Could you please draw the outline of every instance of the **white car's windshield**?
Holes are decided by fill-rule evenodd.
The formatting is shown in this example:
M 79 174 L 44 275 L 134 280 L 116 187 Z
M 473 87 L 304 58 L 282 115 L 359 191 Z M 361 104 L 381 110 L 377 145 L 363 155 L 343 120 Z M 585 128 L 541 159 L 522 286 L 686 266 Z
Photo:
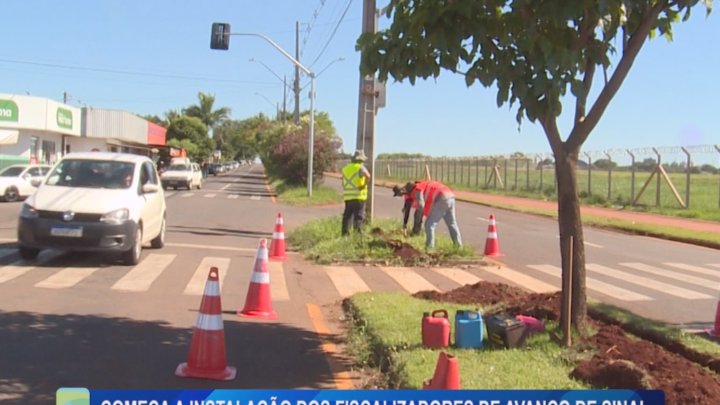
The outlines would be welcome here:
M 134 164 L 129 162 L 72 159 L 68 159 L 61 162 L 48 176 L 46 184 L 53 185 L 71 187 L 98 188 L 128 188 L 132 183 Z
M 8 167 L 0 173 L 0 177 L 16 177 L 20 175 L 23 171 L 26 168 L 22 167 Z
M 174 164 L 170 166 L 169 166 L 168 170 L 173 171 L 190 171 L 191 169 L 189 165 L 181 164 Z

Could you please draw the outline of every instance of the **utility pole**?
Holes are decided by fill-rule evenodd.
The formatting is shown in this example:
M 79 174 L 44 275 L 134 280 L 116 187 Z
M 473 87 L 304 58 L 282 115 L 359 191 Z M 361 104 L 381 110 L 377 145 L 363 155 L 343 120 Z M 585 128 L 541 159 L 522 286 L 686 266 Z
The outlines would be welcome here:
M 369 220 L 372 221 L 374 212 L 374 186 L 376 174 L 374 168 L 375 161 L 374 144 L 376 103 L 375 78 L 372 76 L 363 76 L 361 72 L 359 82 L 358 115 L 356 149 L 363 150 L 368 159 L 368 169 L 372 177 L 368 191 L 368 197 L 366 209 Z M 376 0 L 363 0 L 363 8 L 362 33 L 376 33 Z
M 300 122 L 300 68 L 296 64 L 295 69 L 295 79 L 294 86 L 295 100 L 294 121 L 297 126 Z M 300 21 L 296 21 L 296 47 L 295 58 L 299 63 L 300 59 L 300 53 L 299 30 Z

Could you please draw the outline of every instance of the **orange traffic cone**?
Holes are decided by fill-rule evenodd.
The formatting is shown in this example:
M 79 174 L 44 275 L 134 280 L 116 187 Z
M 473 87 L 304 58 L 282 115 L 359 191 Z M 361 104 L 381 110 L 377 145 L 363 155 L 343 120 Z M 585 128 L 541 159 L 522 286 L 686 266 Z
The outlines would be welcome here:
M 278 213 L 276 221 L 275 228 L 273 234 L 273 238 L 270 245 L 270 259 L 277 260 L 286 260 L 285 250 L 286 246 L 285 242 L 284 231 L 283 218 L 281 213 Z
M 716 337 L 720 337 L 720 295 L 716 306 L 716 311 L 715 316 L 714 325 L 712 329 L 706 329 L 706 332 L 711 336 Z
M 491 212 L 489 221 L 488 232 L 484 253 L 485 256 L 501 256 L 498 239 L 495 220 L 494 216 Z
M 187 361 L 178 365 L 175 372 L 176 376 L 219 380 L 233 380 L 236 376 L 236 368 L 226 366 L 226 355 L 219 283 L 218 267 L 212 267 L 209 273 L 201 303 L 199 312 L 193 334 Z
M 455 356 L 448 354 L 444 352 L 440 352 L 434 373 L 432 379 L 423 382 L 423 389 L 460 389 L 459 367 L 457 359 Z
M 257 253 L 252 276 L 247 295 L 244 308 L 237 311 L 238 316 L 250 317 L 268 319 L 277 319 L 277 313 L 271 309 L 270 282 L 270 275 L 268 271 L 268 256 L 267 243 L 266 239 L 261 239 Z

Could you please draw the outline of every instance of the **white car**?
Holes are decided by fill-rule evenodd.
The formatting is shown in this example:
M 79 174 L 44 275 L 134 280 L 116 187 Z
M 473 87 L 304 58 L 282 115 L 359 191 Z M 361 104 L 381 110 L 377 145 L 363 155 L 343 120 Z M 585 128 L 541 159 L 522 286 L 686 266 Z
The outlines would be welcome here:
M 0 196 L 4 201 L 13 202 L 27 197 L 35 192 L 36 188 L 32 183 L 35 181 L 43 179 L 50 170 L 52 166 L 44 165 L 19 164 L 21 165 L 13 165 L 6 168 L 0 173 Z
M 203 177 L 201 167 L 196 163 L 187 162 L 185 163 L 171 163 L 161 176 L 161 182 L 164 189 L 171 187 L 176 190 L 179 187 L 187 188 L 189 190 L 193 188 L 201 189 Z
M 28 261 L 36 258 L 41 249 L 53 249 L 73 251 L 119 252 L 125 264 L 136 265 L 139 261 L 143 244 L 150 243 L 153 248 L 162 248 L 165 243 L 166 221 L 166 207 L 165 198 L 155 166 L 149 157 L 133 154 L 102 152 L 80 152 L 68 154 L 56 164 L 36 191 L 23 202 L 18 225 L 18 242 L 20 256 Z

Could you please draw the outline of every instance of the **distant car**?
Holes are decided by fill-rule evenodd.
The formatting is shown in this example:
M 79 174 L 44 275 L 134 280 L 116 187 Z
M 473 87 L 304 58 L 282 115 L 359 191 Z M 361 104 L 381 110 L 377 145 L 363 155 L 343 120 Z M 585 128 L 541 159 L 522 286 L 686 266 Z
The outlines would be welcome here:
M 143 243 L 150 243 L 153 248 L 162 248 L 165 243 L 166 221 L 166 207 L 164 195 L 155 166 L 148 157 L 122 153 L 96 152 L 79 152 L 68 154 L 54 167 L 37 189 L 23 204 L 18 223 L 18 243 L 20 256 L 27 260 L 35 259 L 42 249 L 53 249 L 71 251 L 119 252 L 125 264 L 132 265 L 139 263 Z
M 226 172 L 225 171 L 222 165 L 217 163 L 212 163 L 208 165 L 208 174 L 211 174 L 216 176 L 221 173 Z
M 196 163 L 186 162 L 182 163 L 174 163 L 167 167 L 161 176 L 161 182 L 164 189 L 171 187 L 175 190 L 180 187 L 186 188 L 189 190 L 195 187 L 201 190 L 203 177 L 201 167 Z
M 41 180 L 50 172 L 51 166 L 43 165 L 19 164 L 21 165 L 13 165 L 6 168 L 0 173 L 0 196 L 4 201 L 11 202 L 17 201 L 30 195 L 35 192 L 36 188 L 31 182 Z

